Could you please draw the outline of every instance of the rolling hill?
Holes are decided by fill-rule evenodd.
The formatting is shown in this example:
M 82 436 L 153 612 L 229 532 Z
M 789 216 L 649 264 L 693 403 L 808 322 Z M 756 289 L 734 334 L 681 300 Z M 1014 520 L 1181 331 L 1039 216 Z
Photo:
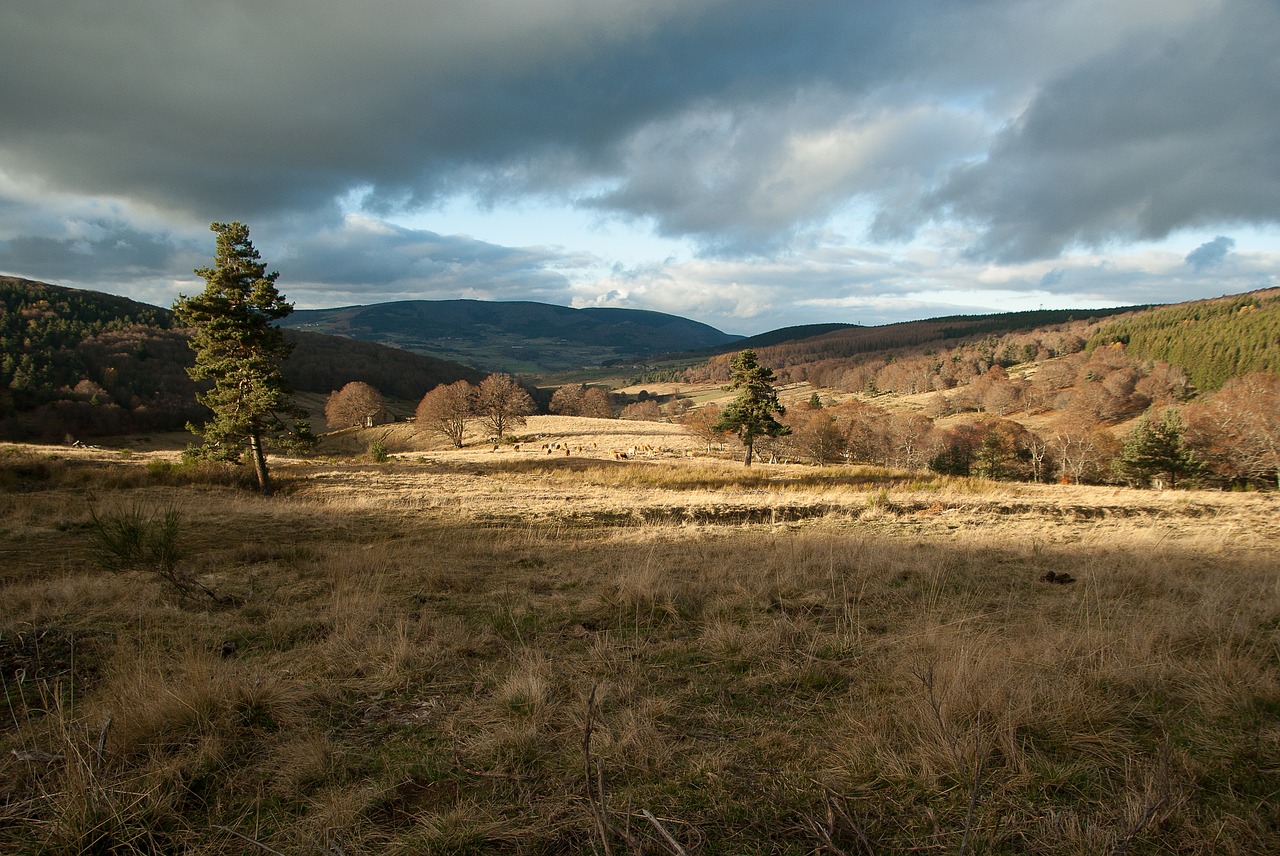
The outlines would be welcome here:
M 461 363 L 489 371 L 534 374 L 614 363 L 635 363 L 660 354 L 729 346 L 740 338 L 688 319 L 659 312 L 608 308 L 579 309 L 533 302 L 491 302 L 472 300 L 408 301 L 294 312 L 282 324 L 286 327 L 380 343 Z

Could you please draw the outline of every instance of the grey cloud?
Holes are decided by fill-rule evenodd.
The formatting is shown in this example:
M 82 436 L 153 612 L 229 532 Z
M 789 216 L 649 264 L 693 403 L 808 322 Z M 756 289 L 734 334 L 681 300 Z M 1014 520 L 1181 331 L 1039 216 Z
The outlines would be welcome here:
M 1274 118 L 1280 111 L 1280 6 L 1269 0 L 1228 0 L 1172 38 L 1151 44 L 1135 38 L 1109 55 L 1048 83 L 1016 125 L 1006 131 L 983 161 L 959 169 L 925 205 L 932 215 L 955 214 L 979 226 L 983 234 L 973 249 L 976 256 L 1004 261 L 1051 257 L 1071 246 L 1100 246 L 1112 239 L 1160 239 L 1175 229 L 1232 221 L 1271 224 L 1280 223 L 1280 129 Z
M 101 221 L 82 225 L 81 234 L 72 236 L 16 235 L 0 241 L 0 271 L 52 279 L 56 281 L 118 283 L 171 271 L 178 265 L 188 272 L 198 260 L 191 248 L 164 235 L 141 231 L 126 224 Z
M 210 219 L 320 206 L 356 184 L 368 184 L 383 205 L 416 205 L 496 176 L 534 184 L 544 178 L 522 168 L 557 157 L 576 179 L 610 173 L 611 145 L 653 120 L 705 101 L 737 103 L 785 93 L 814 81 L 834 80 L 843 85 L 882 74 L 910 21 L 894 3 L 864 4 L 855 15 L 841 0 L 814 0 L 803 13 L 771 2 L 544 3 L 320 4 L 300 15 L 297 7 L 223 2 L 191 4 L 130 0 L 110 4 L 84 0 L 51 4 L 11 4 L 0 15 L 0 102 L 7 119 L 0 131 L 0 152 L 10 167 L 42 174 L 56 186 L 89 192 L 127 194 Z M 940 5 L 932 0 L 907 4 L 922 11 Z
M 535 299 L 562 304 L 568 297 L 568 280 L 552 268 L 574 262 L 561 253 L 534 248 L 514 249 L 458 236 L 444 236 L 428 231 L 389 227 L 384 224 L 356 221 L 280 246 L 271 263 L 282 271 L 281 283 L 292 282 L 295 294 L 340 292 L 349 295 L 410 295 L 426 298 L 466 295 L 491 299 Z
M 1236 243 L 1233 239 L 1225 236 L 1219 236 L 1214 239 L 1201 245 L 1187 255 L 1185 259 L 1186 263 L 1198 271 L 1216 267 L 1221 265 L 1230 251 L 1235 247 Z
M 1065 271 L 1055 267 L 1054 269 L 1046 273 L 1041 277 L 1040 282 L 1041 287 L 1048 288 L 1060 285 L 1066 277 Z
M 463 295 L 487 299 L 532 299 L 564 304 L 569 299 L 569 282 L 559 268 L 590 265 L 595 259 L 540 248 L 509 248 L 460 236 L 394 227 L 375 221 L 356 218 L 346 222 L 271 220 L 252 225 L 252 239 L 270 268 L 279 271 L 282 291 L 301 305 L 330 305 L 339 294 L 347 302 L 370 302 L 408 297 L 452 297 Z M 192 268 L 208 266 L 215 247 L 210 231 L 153 233 L 103 218 L 50 225 L 45 234 L 19 234 L 0 241 L 0 272 L 58 283 L 126 293 L 165 306 L 172 300 L 175 279 L 187 290 L 200 287 Z
M 588 202 L 591 206 L 651 219 L 660 234 L 694 236 L 710 251 L 734 254 L 767 252 L 793 240 L 798 230 L 819 226 L 834 210 L 861 196 L 877 197 L 926 184 L 937 165 L 958 152 L 979 152 L 982 123 L 969 111 L 934 106 L 851 114 L 839 94 L 826 91 L 804 93 L 774 110 L 697 112 L 649 127 L 627 142 L 625 182 Z M 888 231 L 884 222 L 877 222 L 878 231 Z

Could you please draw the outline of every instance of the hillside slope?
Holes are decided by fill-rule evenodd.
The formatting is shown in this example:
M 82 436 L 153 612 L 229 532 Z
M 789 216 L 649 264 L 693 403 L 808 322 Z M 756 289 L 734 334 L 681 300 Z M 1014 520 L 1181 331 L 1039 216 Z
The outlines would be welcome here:
M 1147 359 L 1158 359 L 1182 367 L 1195 387 L 1204 390 L 1218 389 L 1230 378 L 1253 372 L 1280 373 L 1280 287 L 1239 295 L 1192 302 L 1157 308 L 1103 325 L 1087 344 L 1090 349 L 1117 343 L 1123 344 L 1131 355 Z
M 171 311 L 120 297 L 10 277 L 0 277 L 0 438 L 60 440 L 66 435 L 99 436 L 125 432 L 181 429 L 188 420 L 202 420 L 207 415 L 195 399 L 196 388 L 184 371 L 194 360 L 183 331 L 174 328 Z M 371 343 L 298 331 L 285 331 L 295 350 L 283 368 L 294 389 L 325 394 L 355 379 L 370 383 L 388 396 L 414 400 L 438 384 L 463 379 L 477 383 L 483 374 L 462 365 Z

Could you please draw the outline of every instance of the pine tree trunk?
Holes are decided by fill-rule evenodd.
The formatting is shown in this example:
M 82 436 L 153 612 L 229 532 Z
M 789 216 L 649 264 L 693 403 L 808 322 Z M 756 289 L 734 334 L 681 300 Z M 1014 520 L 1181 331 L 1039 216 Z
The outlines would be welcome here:
M 251 433 L 249 438 L 251 454 L 261 493 L 266 496 L 271 495 L 272 489 L 260 435 L 256 431 Z
M 745 466 L 749 467 L 752 463 L 753 453 L 753 445 L 749 440 L 746 445 L 746 449 Z

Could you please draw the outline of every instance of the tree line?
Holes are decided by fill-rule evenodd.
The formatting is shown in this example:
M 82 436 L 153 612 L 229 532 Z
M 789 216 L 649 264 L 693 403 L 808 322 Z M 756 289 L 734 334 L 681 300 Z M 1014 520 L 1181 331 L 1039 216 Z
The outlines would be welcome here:
M 1036 431 L 1004 417 L 986 413 L 974 421 L 948 426 L 921 412 L 881 407 L 871 402 L 856 400 L 824 407 L 816 395 L 806 404 L 792 408 L 778 418 L 785 431 L 773 431 L 752 437 L 755 454 L 771 460 L 831 464 L 864 464 L 904 470 L 1021 481 L 1178 487 L 1189 482 L 1211 487 L 1280 487 L 1280 375 L 1257 373 L 1229 380 L 1218 393 L 1192 401 L 1150 408 L 1124 436 L 1117 436 L 1109 426 L 1089 418 L 1067 417 Z M 711 443 L 722 443 L 734 429 L 724 411 L 710 405 L 691 412 L 681 422 Z

